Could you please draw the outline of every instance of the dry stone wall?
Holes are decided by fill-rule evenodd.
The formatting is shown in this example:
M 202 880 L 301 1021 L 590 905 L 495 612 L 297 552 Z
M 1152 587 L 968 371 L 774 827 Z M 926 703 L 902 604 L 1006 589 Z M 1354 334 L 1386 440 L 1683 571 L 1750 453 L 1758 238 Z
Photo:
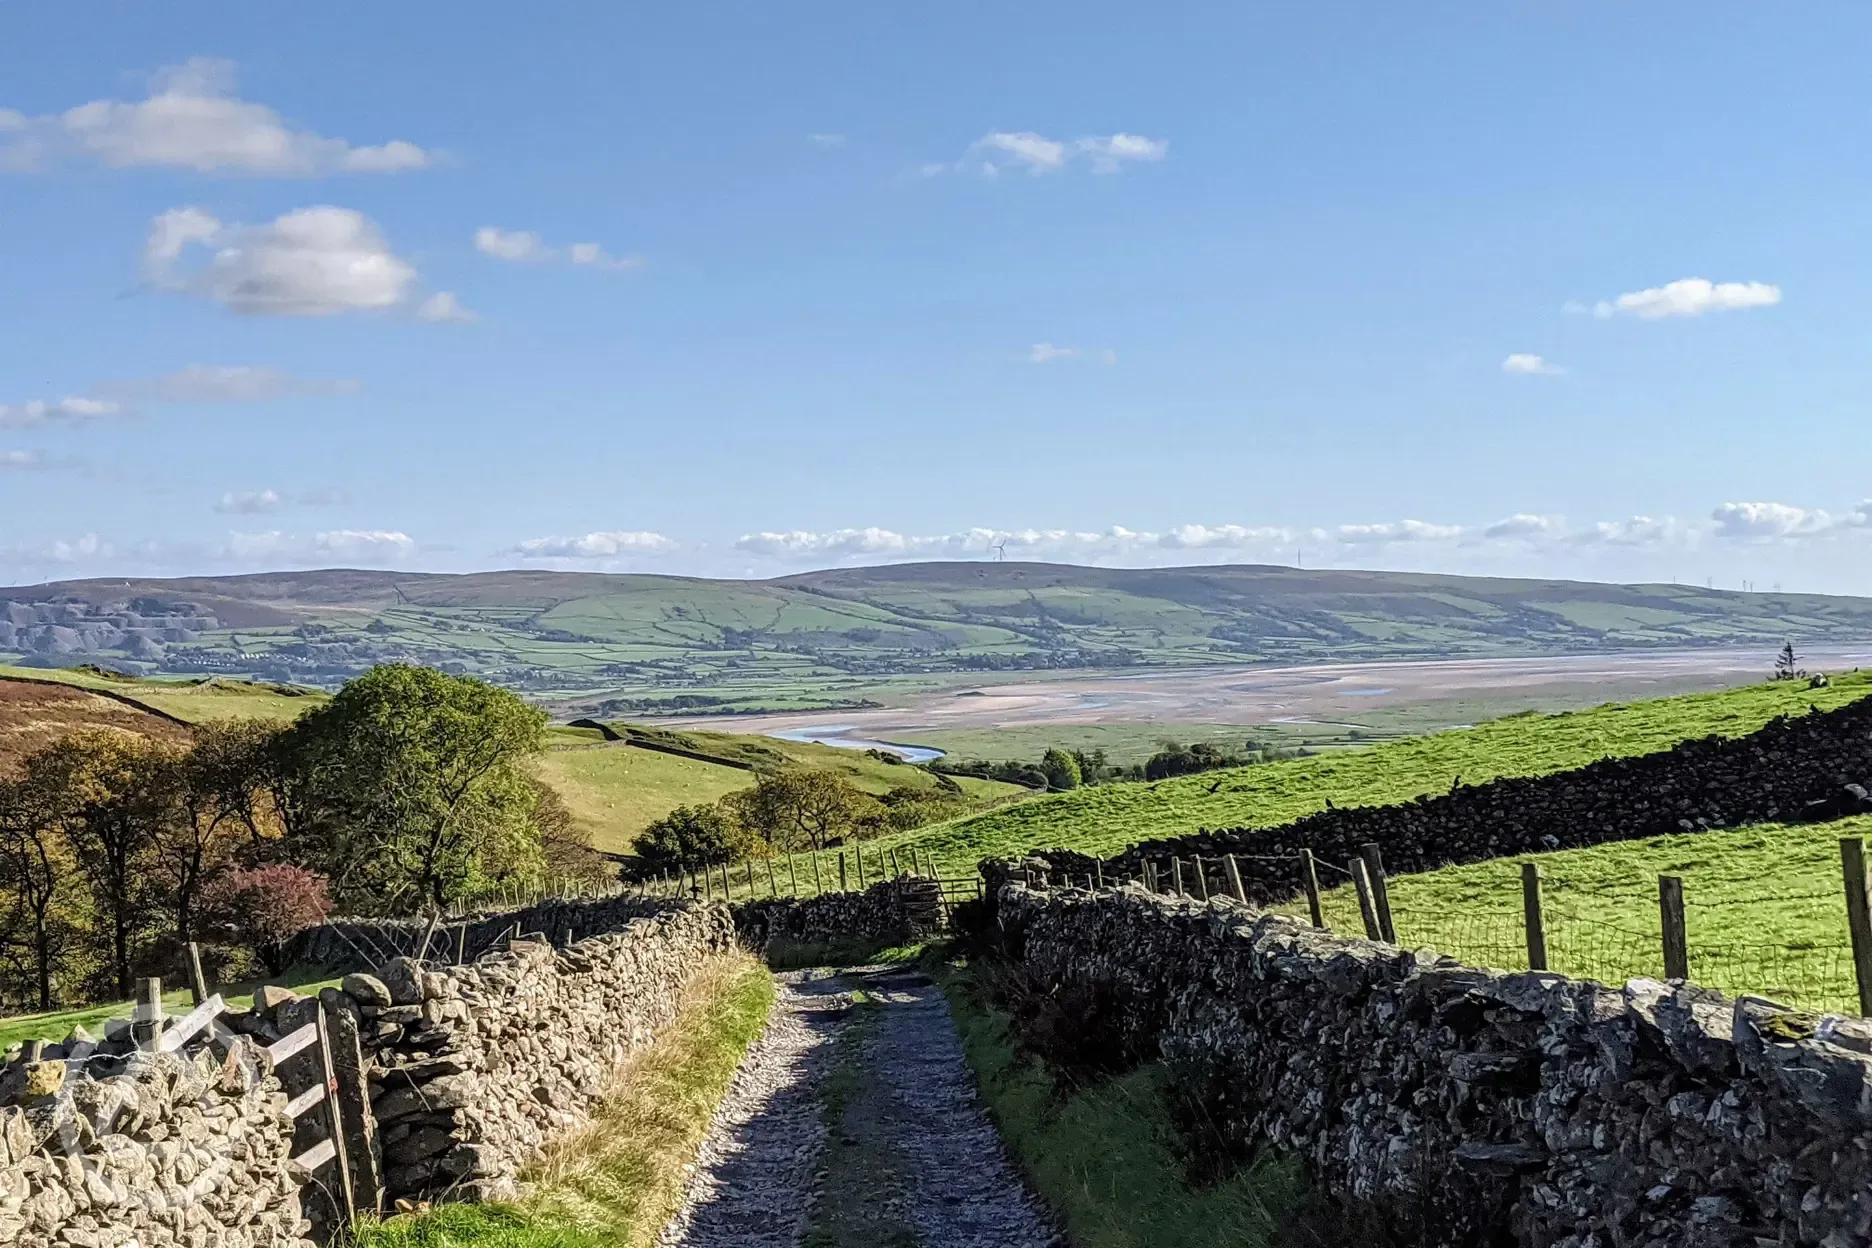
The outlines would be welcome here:
M 1703 737 L 1651 755 L 1603 760 L 1579 769 L 1537 777 L 1503 779 L 1397 805 L 1324 811 L 1278 827 L 1231 829 L 1139 843 L 1110 864 L 1122 874 L 1135 874 L 1145 861 L 1239 853 L 1250 900 L 1266 902 L 1288 899 L 1301 889 L 1297 851 L 1305 847 L 1327 861 L 1344 863 L 1371 841 L 1382 847 L 1388 872 L 1399 874 L 1506 856 L 1774 820 L 1831 819 L 1872 810 L 1872 697 L 1835 710 L 1779 719 L 1744 737 Z M 1093 860 L 1080 855 L 1058 854 L 1053 865 L 1084 875 Z
M 373 974 L 352 973 L 331 996 L 336 1009 L 356 1012 L 370 1064 L 371 1102 L 387 1197 L 482 1199 L 513 1194 L 514 1177 L 553 1135 L 584 1125 L 615 1070 L 675 1016 L 689 976 L 706 956 L 732 948 L 736 936 L 726 907 L 670 901 L 629 919 L 620 927 L 557 949 L 544 940 L 523 939 L 472 964 L 429 970 L 410 959 L 395 959 Z
M 432 1199 L 480 1199 L 514 1192 L 515 1177 L 554 1135 L 583 1125 L 619 1065 L 673 1019 L 696 967 L 736 943 L 733 922 L 725 905 L 637 901 L 601 912 L 617 926 L 557 948 L 543 935 L 517 940 L 469 965 L 455 966 L 397 958 L 308 999 L 282 989 L 262 989 L 248 1011 L 222 1015 L 220 1039 L 211 1047 L 205 1033 L 175 1054 L 144 1051 L 120 1022 L 100 1041 L 79 1030 L 60 1043 L 34 1046 L 0 1068 L 0 1245 L 55 1248 L 305 1248 L 337 1231 L 337 1206 L 328 1199 L 336 1162 L 327 1163 L 311 1186 L 289 1161 L 323 1138 L 322 1111 L 289 1117 L 288 1099 L 325 1080 L 317 1047 L 299 1052 L 275 1071 L 266 1048 L 323 1015 L 331 1035 L 351 1166 L 360 1191 Z
M 907 942 L 928 936 L 944 926 L 944 912 L 940 885 L 935 881 L 914 875 L 877 884 L 861 892 L 830 893 L 803 899 L 785 898 L 757 900 L 732 907 L 736 926 L 745 944 L 762 951 L 776 939 L 801 943 L 886 940 Z
M 37 1062 L 12 1064 L 0 1076 L 0 1243 L 32 1248 L 169 1248 L 310 1248 L 311 1222 L 303 1215 L 300 1179 L 289 1172 L 292 1138 L 285 1094 L 260 1045 L 241 1037 L 223 1058 L 204 1047 L 192 1053 L 108 1052 L 67 1062 L 61 1045 Z
M 471 961 L 498 947 L 515 932 L 543 934 L 553 944 L 565 944 L 587 933 L 616 929 L 642 914 L 654 912 L 658 903 L 636 895 L 590 900 L 546 900 L 534 905 L 479 914 L 438 924 L 433 930 L 425 920 L 391 919 L 342 919 L 307 928 L 293 939 L 286 961 L 341 970 L 363 970 L 398 957 Z
M 1325 1188 L 1387 1220 L 1401 1242 L 1457 1246 L 1521 1244 L 1546 1248 L 1841 1248 L 1872 1243 L 1872 1023 L 1798 1013 L 1756 998 L 1729 999 L 1685 984 L 1636 980 L 1618 989 L 1539 972 L 1512 974 L 1466 967 L 1444 957 L 1348 939 L 1229 902 L 1202 903 L 1150 894 L 1134 886 L 1103 892 L 1004 884 L 992 898 L 992 930 L 1001 950 L 1071 1016 L 1066 1026 L 1027 1025 L 1027 1040 L 1067 1060 L 1094 1052 L 1106 1068 L 1166 1060 L 1205 1127 L 1198 1146 L 1237 1160 L 1265 1147 L 1300 1154 Z

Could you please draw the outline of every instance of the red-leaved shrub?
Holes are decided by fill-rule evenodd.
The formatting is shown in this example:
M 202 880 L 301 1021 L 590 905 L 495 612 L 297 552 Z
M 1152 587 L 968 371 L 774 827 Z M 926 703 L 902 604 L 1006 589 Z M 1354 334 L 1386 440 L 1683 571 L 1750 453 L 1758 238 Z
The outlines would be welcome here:
M 235 870 L 217 877 L 204 892 L 203 909 L 210 923 L 228 930 L 235 939 L 249 948 L 274 974 L 284 970 L 285 949 L 298 932 L 322 922 L 332 909 L 324 876 L 292 865 L 275 865 L 248 870 Z

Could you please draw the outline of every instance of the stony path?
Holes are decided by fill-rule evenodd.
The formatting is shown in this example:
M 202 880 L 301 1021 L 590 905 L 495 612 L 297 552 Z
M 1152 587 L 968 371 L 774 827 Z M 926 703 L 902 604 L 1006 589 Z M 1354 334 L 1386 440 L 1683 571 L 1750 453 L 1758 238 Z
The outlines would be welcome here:
M 778 995 L 766 1028 L 750 1049 L 713 1118 L 698 1155 L 683 1206 L 659 1236 L 659 1248 L 794 1248 L 806 1232 L 815 1188 L 815 1171 L 827 1135 L 817 1089 L 831 1058 L 841 1017 L 850 1005 L 846 990 L 829 980 L 792 972 L 779 978 Z
M 921 974 L 886 968 L 863 968 L 834 977 L 793 973 L 780 976 L 780 994 L 767 1030 L 750 1051 L 706 1137 L 684 1206 L 659 1239 L 660 1248 L 801 1248 L 1046 1248 L 1059 1242 L 1015 1172 L 980 1106 L 941 992 Z M 841 1134 L 828 1150 L 828 1097 Z

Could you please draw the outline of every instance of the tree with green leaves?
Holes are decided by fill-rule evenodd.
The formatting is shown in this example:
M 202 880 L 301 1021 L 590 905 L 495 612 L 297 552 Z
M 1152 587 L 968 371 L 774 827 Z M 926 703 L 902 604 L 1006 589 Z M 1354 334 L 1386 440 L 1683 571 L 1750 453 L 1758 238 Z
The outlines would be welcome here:
M 733 862 L 749 857 L 760 847 L 760 837 L 731 812 L 718 805 L 678 807 L 648 826 L 637 839 L 635 850 L 646 871 L 651 874 L 673 867 L 689 869 Z
M 876 800 L 854 786 L 842 773 L 824 769 L 798 768 L 762 774 L 754 787 L 724 798 L 740 822 L 780 850 L 821 850 L 856 829 L 861 818 L 877 808 Z
M 547 716 L 513 694 L 481 681 L 408 664 L 380 666 L 347 683 L 329 703 L 303 716 L 283 734 L 274 772 L 290 831 L 295 858 L 330 878 L 335 901 L 403 912 L 446 905 L 474 892 L 494 874 L 539 874 L 539 832 L 532 822 L 539 800 L 525 767 L 541 750 Z
M 1046 777 L 1049 788 L 1058 791 L 1070 790 L 1079 787 L 1082 779 L 1081 769 L 1078 760 L 1070 753 L 1058 748 L 1049 748 L 1044 754 L 1039 768 Z

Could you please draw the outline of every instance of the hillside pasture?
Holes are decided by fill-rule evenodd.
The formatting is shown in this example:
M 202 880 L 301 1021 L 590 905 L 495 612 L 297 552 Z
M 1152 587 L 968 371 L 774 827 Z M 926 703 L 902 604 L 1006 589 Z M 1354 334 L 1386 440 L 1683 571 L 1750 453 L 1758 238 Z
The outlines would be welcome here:
M 1856 817 L 1823 824 L 1775 824 L 1654 838 L 1467 864 L 1389 879 L 1388 888 L 1398 942 L 1409 947 L 1428 945 L 1471 964 L 1515 971 L 1528 968 L 1520 863 L 1534 861 L 1541 866 L 1549 967 L 1555 971 L 1617 985 L 1632 977 L 1663 978 L 1657 876 L 1683 877 L 1690 972 L 1694 982 L 1732 995 L 1753 992 L 1802 1009 L 1858 1013 L 1838 839 L 1872 836 L 1872 817 Z M 1326 889 L 1322 901 L 1328 926 L 1342 935 L 1363 935 L 1357 899 L 1349 883 Z M 1299 901 L 1276 909 L 1305 916 L 1305 902 Z
M 1852 673 L 1834 679 L 1828 688 L 1809 689 L 1804 682 L 1767 682 L 1724 691 L 1608 705 L 1551 715 L 1519 714 L 1469 728 L 1291 760 L 1154 782 L 1105 785 L 1054 795 L 908 832 L 884 843 L 931 852 L 945 872 L 971 873 L 982 858 L 1015 856 L 1033 849 L 1062 847 L 1107 857 L 1137 842 L 1219 828 L 1275 826 L 1324 809 L 1329 800 L 1340 807 L 1386 805 L 1446 792 L 1459 780 L 1469 786 L 1504 777 L 1541 775 L 1583 766 L 1598 759 L 1658 752 L 1687 739 L 1711 735 L 1740 736 L 1756 730 L 1776 716 L 1839 707 L 1872 693 L 1872 673 Z
M 109 699 L 75 686 L 36 683 L 0 677 L 0 775 L 11 774 L 23 758 L 63 736 L 82 729 L 103 728 L 168 740 L 181 740 L 187 737 L 187 729 L 132 705 Z

